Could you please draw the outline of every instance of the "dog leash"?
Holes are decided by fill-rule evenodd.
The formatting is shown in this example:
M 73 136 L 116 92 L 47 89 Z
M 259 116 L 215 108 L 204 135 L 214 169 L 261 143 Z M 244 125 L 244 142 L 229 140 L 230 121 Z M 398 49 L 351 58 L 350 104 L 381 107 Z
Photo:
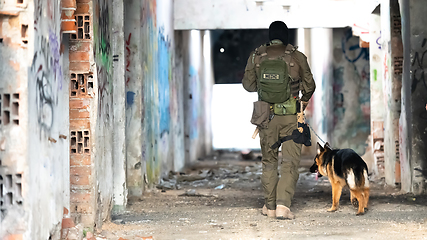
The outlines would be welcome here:
M 323 142 L 324 145 L 326 142 L 322 140 L 319 136 L 309 124 L 307 124 L 311 130 L 317 137 L 321 142 Z

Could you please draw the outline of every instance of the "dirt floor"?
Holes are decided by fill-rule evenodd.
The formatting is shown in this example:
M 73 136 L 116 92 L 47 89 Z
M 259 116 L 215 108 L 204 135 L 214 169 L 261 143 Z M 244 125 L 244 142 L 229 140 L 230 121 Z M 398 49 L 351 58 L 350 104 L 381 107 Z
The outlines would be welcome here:
M 256 154 L 252 160 L 243 160 L 240 154 L 227 152 L 221 154 L 199 162 L 182 173 L 171 173 L 161 181 L 157 189 L 146 193 L 142 198 L 130 199 L 127 211 L 113 216 L 111 222 L 104 223 L 102 230 L 96 234 L 96 239 L 153 239 L 157 240 L 176 239 L 198 240 L 203 239 L 427 239 L 427 196 L 413 196 L 400 194 L 397 189 L 387 188 L 381 180 L 372 180 L 369 210 L 364 216 L 356 216 L 356 209 L 350 204 L 348 188 L 344 190 L 340 202 L 340 209 L 336 212 L 326 212 L 331 205 L 331 187 L 325 176 L 316 181 L 315 176 L 307 171 L 314 159 L 302 159 L 297 189 L 291 209 L 296 216 L 295 220 L 281 220 L 271 219 L 261 215 L 263 199 L 260 181 L 261 163 Z

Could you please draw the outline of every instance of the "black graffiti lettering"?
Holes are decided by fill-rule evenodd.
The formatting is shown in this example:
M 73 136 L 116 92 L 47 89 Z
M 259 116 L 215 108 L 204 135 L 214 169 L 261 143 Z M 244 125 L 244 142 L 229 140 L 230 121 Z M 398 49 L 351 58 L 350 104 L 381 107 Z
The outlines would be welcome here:
M 425 61 L 424 63 L 424 58 L 427 52 L 427 49 L 424 49 L 426 45 L 427 39 L 425 38 L 424 37 L 421 47 L 423 49 L 415 53 L 414 58 L 412 63 L 413 71 L 411 88 L 411 92 L 414 93 L 419 83 L 421 82 L 427 90 L 427 84 L 425 79 L 425 75 L 424 68 L 426 65 Z

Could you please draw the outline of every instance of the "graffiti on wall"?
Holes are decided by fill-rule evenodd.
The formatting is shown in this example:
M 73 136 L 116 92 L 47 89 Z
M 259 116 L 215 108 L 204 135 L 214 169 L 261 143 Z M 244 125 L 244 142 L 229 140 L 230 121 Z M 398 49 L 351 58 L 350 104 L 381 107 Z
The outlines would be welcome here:
M 427 91 L 427 83 L 426 81 L 424 69 L 427 65 L 427 61 L 424 61 L 427 50 L 426 46 L 427 40 L 426 38 L 424 38 L 421 45 L 421 49 L 415 52 L 415 54 L 412 63 L 412 79 L 411 92 L 414 93 L 418 85 L 421 84 Z
M 191 112 L 191 122 L 190 135 L 190 139 L 195 139 L 198 137 L 199 133 L 200 125 L 199 120 L 201 112 L 198 103 L 200 103 L 201 99 L 200 94 L 201 91 L 199 75 L 196 69 L 192 66 L 190 66 L 189 73 L 190 77 L 191 91 L 191 96 L 193 104 L 192 103 Z
M 126 78 L 125 85 L 128 86 L 131 78 L 131 72 L 130 68 L 131 62 L 131 54 L 130 45 L 132 33 L 129 33 L 128 37 L 125 40 L 125 44 L 126 62 Z
M 366 48 L 360 48 L 359 43 L 359 38 L 352 35 L 351 30 L 346 30 L 340 40 L 340 44 L 335 46 L 340 46 L 341 53 L 343 57 L 339 56 L 335 57 L 333 77 L 334 75 L 334 82 L 332 87 L 333 91 L 333 126 L 334 146 L 339 147 L 345 147 L 340 145 L 345 143 L 346 147 L 351 147 L 361 154 L 363 153 L 366 139 L 370 131 L 370 79 L 369 56 L 369 50 Z
M 143 101 L 144 111 L 143 115 L 144 121 L 144 138 L 143 146 L 145 146 L 145 151 L 143 155 L 143 161 L 146 161 L 147 178 L 150 183 L 156 182 L 160 175 L 161 167 L 167 159 L 169 152 L 171 116 L 171 95 L 172 69 L 172 51 L 170 33 L 165 31 L 165 25 L 157 22 L 157 6 L 155 0 L 143 2 L 143 11 L 142 15 L 144 18 L 142 23 L 143 47 L 145 50 L 143 56 L 143 76 L 144 80 L 143 87 Z
M 369 52 L 367 48 L 361 48 L 359 45 L 359 40 L 355 41 L 356 38 L 352 35 L 352 31 L 348 29 L 342 39 L 341 45 L 343 54 L 346 59 L 350 62 L 353 63 L 361 59 L 365 60 L 369 60 Z
M 110 72 L 112 62 L 111 59 L 111 44 L 109 31 L 111 30 L 110 18 L 110 14 L 107 0 L 100 0 L 95 8 L 95 19 L 97 19 L 97 24 L 94 25 L 94 44 L 95 42 L 94 52 L 95 58 L 97 62 L 98 86 L 98 115 L 108 121 L 110 117 L 110 101 L 112 89 L 112 81 L 111 70 Z
M 54 7 L 52 1 L 43 2 L 37 1 L 35 8 L 35 19 L 34 23 L 35 35 L 35 47 L 31 69 L 32 76 L 34 76 L 36 97 L 35 101 L 37 113 L 37 121 L 40 128 L 40 138 L 42 133 L 49 134 L 54 124 L 55 113 L 58 103 L 58 96 L 63 87 L 63 81 L 61 61 L 60 44 L 60 35 L 54 31 L 55 29 L 52 12 Z M 45 10 L 48 13 L 49 19 L 53 21 L 46 21 L 46 18 L 42 18 Z M 43 5 L 45 2 L 46 6 Z

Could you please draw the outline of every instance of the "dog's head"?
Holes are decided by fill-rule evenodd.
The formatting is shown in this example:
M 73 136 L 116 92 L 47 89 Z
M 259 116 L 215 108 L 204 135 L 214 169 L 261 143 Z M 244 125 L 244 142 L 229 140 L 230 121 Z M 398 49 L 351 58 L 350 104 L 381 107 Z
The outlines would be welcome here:
M 319 166 L 323 166 L 322 165 L 324 161 L 324 155 L 326 152 L 331 150 L 331 148 L 328 142 L 326 142 L 323 148 L 318 142 L 317 145 L 316 156 L 314 160 L 314 164 L 310 167 L 310 172 L 313 173 L 317 173 L 318 177 L 320 177 L 322 176 L 319 171 Z

